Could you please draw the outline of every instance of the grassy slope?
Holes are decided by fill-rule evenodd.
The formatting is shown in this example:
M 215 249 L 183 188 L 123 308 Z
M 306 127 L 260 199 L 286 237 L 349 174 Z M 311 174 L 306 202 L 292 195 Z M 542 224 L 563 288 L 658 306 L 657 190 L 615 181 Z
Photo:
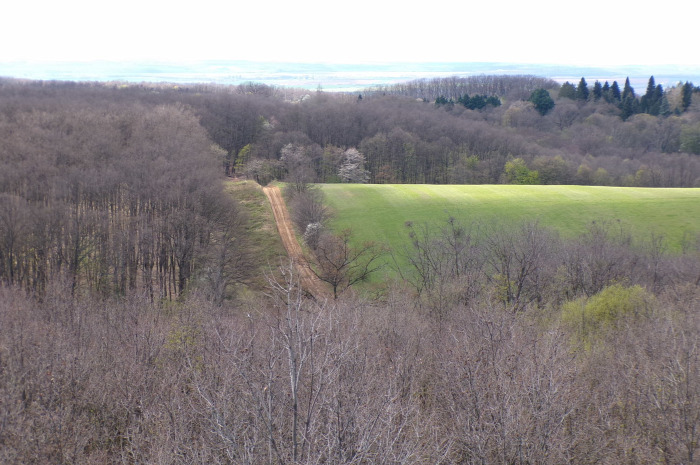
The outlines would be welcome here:
M 252 181 L 236 181 L 226 180 L 225 188 L 232 196 L 238 200 L 249 218 L 249 222 L 246 233 L 250 242 L 251 252 L 259 263 L 259 268 L 255 274 L 255 279 L 251 282 L 251 286 L 256 289 L 265 289 L 267 285 L 265 278 L 265 272 L 276 269 L 280 262 L 281 257 L 286 257 L 286 251 L 281 241 L 270 205 L 260 186 Z
M 373 239 L 385 242 L 395 249 L 399 249 L 406 237 L 405 221 L 440 223 L 449 215 L 466 222 L 470 220 L 510 220 L 514 221 L 538 219 L 541 225 L 554 227 L 566 238 L 581 234 L 591 221 L 606 221 L 618 223 L 630 230 L 637 240 L 647 240 L 652 232 L 664 235 L 671 250 L 679 251 L 685 233 L 695 238 L 700 232 L 700 189 L 668 189 L 568 186 L 461 185 L 371 185 L 325 184 L 323 188 L 329 206 L 336 212 L 335 229 L 351 227 L 359 240 Z

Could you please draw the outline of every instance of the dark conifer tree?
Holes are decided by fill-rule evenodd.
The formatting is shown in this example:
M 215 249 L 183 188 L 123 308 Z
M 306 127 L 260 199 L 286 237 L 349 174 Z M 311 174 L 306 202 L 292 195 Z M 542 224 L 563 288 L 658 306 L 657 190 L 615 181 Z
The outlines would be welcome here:
M 584 77 L 582 77 L 580 81 L 576 90 L 576 99 L 585 101 L 588 100 L 589 94 L 589 90 L 586 82 Z
M 631 116 L 638 113 L 638 102 L 632 93 L 627 93 L 622 99 L 620 106 L 621 112 L 621 119 L 626 120 Z
M 659 108 L 659 115 L 665 117 L 669 117 L 672 113 L 671 108 L 667 98 L 665 94 L 661 97 Z
M 607 80 L 605 82 L 602 88 L 602 92 L 603 98 L 608 102 L 612 101 L 611 100 L 611 88 Z
M 473 96 L 470 100 L 468 108 L 473 109 L 481 109 L 485 107 L 487 103 L 486 102 L 486 97 L 483 95 L 478 94 Z
M 617 81 L 614 81 L 610 88 L 610 101 L 613 103 L 619 103 L 621 100 L 621 92 L 618 84 Z
M 501 105 L 501 101 L 498 97 L 494 96 L 489 96 L 486 100 L 486 104 L 489 105 L 493 105 L 491 106 L 497 107 Z
M 622 93 L 621 98 L 623 100 L 628 96 L 632 96 L 630 97 L 635 98 L 635 94 L 634 90 L 631 86 L 630 84 L 629 77 L 627 77 L 625 83 Z
M 648 84 L 645 95 L 650 96 L 655 92 L 656 86 L 655 80 L 653 74 L 649 79 Z
M 636 98 L 634 90 L 631 86 L 628 78 L 627 77 L 625 83 L 621 97 L 621 101 L 619 105 L 621 112 L 621 116 L 623 120 L 627 120 L 631 116 L 639 112 L 639 103 Z
M 661 110 L 661 106 L 663 98 L 664 93 L 663 92 L 663 88 L 661 84 L 657 84 L 654 90 L 652 101 L 649 108 L 649 113 L 655 116 L 659 115 Z
M 594 84 L 593 90 L 592 92 L 594 101 L 596 101 L 600 100 L 603 96 L 603 88 L 598 80 L 596 80 Z
M 684 113 L 689 107 L 692 100 L 693 84 L 687 81 L 682 87 L 681 90 L 681 108 Z
M 651 113 L 651 109 L 654 105 L 654 98 L 656 90 L 656 86 L 655 81 L 653 75 L 649 79 L 647 88 L 645 94 L 641 97 L 640 102 L 640 111 L 644 113 Z
M 535 108 L 540 114 L 544 116 L 548 112 L 555 106 L 555 102 L 552 99 L 548 91 L 544 89 L 538 89 L 533 91 L 529 99 L 530 102 L 532 102 Z
M 440 95 L 440 96 L 436 98 L 435 103 L 436 106 L 442 106 L 446 105 L 450 106 L 454 104 L 453 100 L 452 99 L 448 99 L 444 96 Z

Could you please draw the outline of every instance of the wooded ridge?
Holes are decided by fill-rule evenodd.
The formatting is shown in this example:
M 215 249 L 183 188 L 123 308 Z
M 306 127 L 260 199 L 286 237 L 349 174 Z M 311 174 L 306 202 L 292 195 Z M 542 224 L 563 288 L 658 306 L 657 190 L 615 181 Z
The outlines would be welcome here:
M 668 254 L 664 238 L 651 232 L 639 243 L 618 224 L 593 219 L 580 237 L 562 238 L 536 221 L 479 223 L 450 216 L 439 222 L 398 224 L 407 239 L 405 249 L 391 251 L 376 241 L 353 242 L 352 230 L 334 231 L 328 225 L 332 214 L 314 182 L 431 183 L 542 183 L 687 187 L 700 186 L 700 116 L 696 88 L 689 83 L 665 89 L 650 85 L 644 100 L 617 86 L 561 85 L 531 76 L 426 80 L 349 95 L 281 89 L 255 84 L 236 86 L 49 82 L 0 79 L 0 463 L 360 464 L 437 463 L 485 464 L 699 463 L 700 433 L 700 240 L 685 236 L 680 252 Z M 287 205 L 310 262 L 308 270 L 329 286 L 327 296 L 310 300 L 301 290 L 299 273 L 273 234 L 272 211 L 252 178 L 261 184 L 284 180 Z M 380 256 L 403 253 L 402 280 L 383 280 L 361 290 L 357 286 L 381 270 Z

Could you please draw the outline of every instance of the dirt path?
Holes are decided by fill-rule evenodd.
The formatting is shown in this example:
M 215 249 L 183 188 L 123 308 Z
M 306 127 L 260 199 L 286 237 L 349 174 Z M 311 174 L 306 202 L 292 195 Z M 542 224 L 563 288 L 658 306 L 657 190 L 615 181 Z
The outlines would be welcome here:
M 271 205 L 280 236 L 290 258 L 292 258 L 299 274 L 302 289 L 310 294 L 317 299 L 321 299 L 328 298 L 329 294 L 324 283 L 315 276 L 310 269 L 308 263 L 304 257 L 302 250 L 295 236 L 292 223 L 282 197 L 280 189 L 276 186 L 262 187 Z

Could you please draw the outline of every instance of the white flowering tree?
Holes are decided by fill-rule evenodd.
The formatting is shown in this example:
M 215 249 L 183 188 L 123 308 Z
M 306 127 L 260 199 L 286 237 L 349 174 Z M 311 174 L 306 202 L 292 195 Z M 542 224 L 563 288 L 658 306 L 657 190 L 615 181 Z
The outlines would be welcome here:
M 339 176 L 343 182 L 354 183 L 367 183 L 369 179 L 369 173 L 365 168 L 365 157 L 355 148 L 348 148 L 343 155 L 343 161 L 339 169 Z

